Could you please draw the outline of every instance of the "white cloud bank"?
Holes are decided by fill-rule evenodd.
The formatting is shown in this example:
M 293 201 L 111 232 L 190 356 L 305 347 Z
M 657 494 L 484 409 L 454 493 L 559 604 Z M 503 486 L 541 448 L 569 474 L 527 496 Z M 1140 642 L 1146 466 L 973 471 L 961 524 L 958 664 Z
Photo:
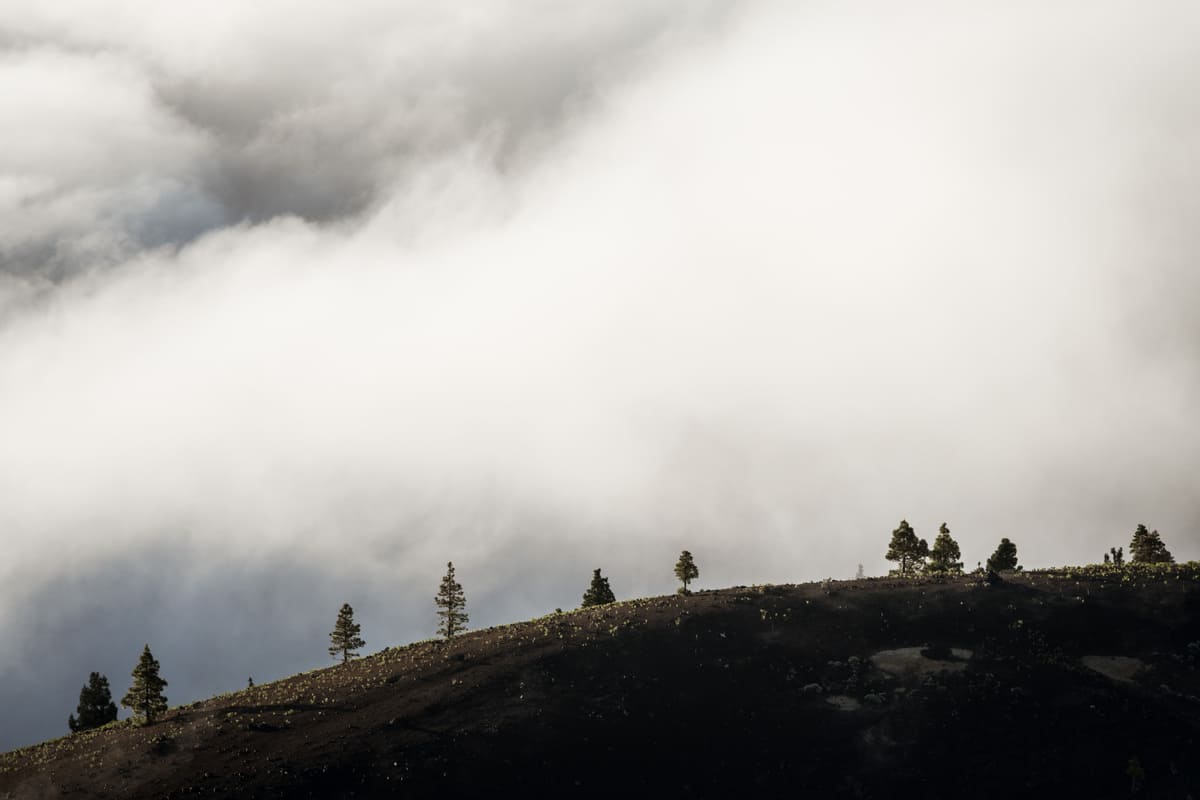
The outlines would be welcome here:
M 587 10 L 516 0 L 465 13 L 431 3 L 382 3 L 334 16 L 320 4 L 0 3 L 0 267 L 0 533 L 0 628 L 22 646 L 0 652 L 0 670 L 23 670 L 50 646 L 23 613 L 30 598 L 85 581 L 105 558 L 132 565 L 147 548 L 174 548 L 194 560 L 174 572 L 189 600 L 257 579 L 276 557 L 342 585 L 391 586 L 412 609 L 394 635 L 423 636 L 420 611 L 447 557 L 487 602 L 478 623 L 574 603 L 591 566 L 604 564 L 620 594 L 668 590 L 675 552 L 696 552 L 705 585 L 852 574 L 858 561 L 880 571 L 888 532 L 905 515 L 927 536 L 947 519 L 973 564 L 1009 535 L 1030 564 L 1093 560 L 1146 520 L 1181 557 L 1199 557 L 1196 272 L 1188 261 L 1197 249 L 1199 14 L 1191 4 L 1005 4 L 990 11 L 933 1 L 892 11 L 886 3 L 606 4 Z M 213 609 L 127 602 L 135 639 Z M 260 661 L 279 674 L 298 666 L 260 641 Z M 178 639 L 172 656 L 181 661 L 213 643 Z M 264 583 L 301 605 L 311 586 Z

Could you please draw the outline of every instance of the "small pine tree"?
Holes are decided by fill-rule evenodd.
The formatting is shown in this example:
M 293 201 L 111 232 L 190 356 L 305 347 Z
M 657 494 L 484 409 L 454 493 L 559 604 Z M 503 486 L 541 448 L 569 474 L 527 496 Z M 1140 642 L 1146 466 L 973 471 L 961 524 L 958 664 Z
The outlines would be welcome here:
M 1139 524 L 1133 536 L 1131 543 L 1131 555 L 1133 563 L 1173 563 L 1174 559 L 1163 543 L 1157 530 L 1148 531 L 1145 525 Z
M 1019 569 L 1016 545 L 1007 538 L 1002 538 L 995 552 L 988 558 L 987 565 L 988 570 L 996 572 Z
M 893 535 L 885 559 L 898 562 L 898 568 L 896 572 L 901 576 L 909 576 L 915 574 L 924 563 L 929 554 L 929 549 L 926 540 L 918 538 L 912 528 L 906 520 L 902 520 L 898 528 L 893 531 Z
M 683 550 L 674 568 L 674 574 L 682 583 L 681 594 L 689 594 L 688 584 L 693 580 L 699 577 L 698 567 L 695 565 L 692 554 L 689 551 Z
M 860 562 L 857 566 L 857 570 L 855 576 L 855 580 L 861 580 L 866 578 L 863 564 Z
M 68 724 L 71 732 L 80 732 L 96 728 L 116 720 L 118 713 L 117 707 L 113 701 L 108 680 L 105 676 L 97 672 L 91 672 L 88 683 L 81 688 L 76 713 L 69 716 Z
M 1103 556 L 1103 562 L 1106 566 L 1111 564 L 1110 557 L 1109 553 L 1105 553 Z
M 253 679 L 251 675 L 248 678 L 247 689 L 254 688 L 255 684 Z
M 608 579 L 601 576 L 601 570 L 595 568 L 590 586 L 583 596 L 582 607 L 590 607 L 615 602 L 615 597 L 609 585 Z
M 1105 555 L 1105 563 L 1110 563 L 1115 566 L 1122 566 L 1124 563 L 1124 558 L 1123 547 L 1119 548 L 1115 547 L 1110 549 L 1110 555 Z
M 152 724 L 156 718 L 167 710 L 167 699 L 161 691 L 169 684 L 159 676 L 160 664 L 153 656 L 147 643 L 144 648 L 138 663 L 132 672 L 133 682 L 130 688 L 121 701 L 121 705 L 130 709 L 134 715 L 146 724 Z
M 448 562 L 446 574 L 442 580 L 435 602 L 438 607 L 437 615 L 440 619 L 437 632 L 448 639 L 465 630 L 469 619 L 465 609 L 465 596 L 462 586 L 455 580 L 455 571 L 452 562 Z
M 341 607 L 338 613 L 334 628 L 330 634 L 331 645 L 327 648 L 329 653 L 335 660 L 340 655 L 344 664 L 351 658 L 357 656 L 357 650 L 365 646 L 365 642 L 360 636 L 362 626 L 354 622 L 352 607 L 347 603 Z
M 928 569 L 931 572 L 961 574 L 963 565 L 961 561 L 961 554 L 959 545 L 951 536 L 947 524 L 943 522 L 930 552 L 930 558 Z

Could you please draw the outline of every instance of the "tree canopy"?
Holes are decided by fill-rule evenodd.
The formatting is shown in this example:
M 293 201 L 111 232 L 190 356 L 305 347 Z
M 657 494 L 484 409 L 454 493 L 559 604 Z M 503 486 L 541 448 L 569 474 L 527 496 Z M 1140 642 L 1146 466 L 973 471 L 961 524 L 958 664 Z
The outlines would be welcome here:
M 901 520 L 898 528 L 894 530 L 885 559 L 899 563 L 897 573 L 902 576 L 909 576 L 917 573 L 930 553 L 926 540 L 918 538 L 913 529 L 906 520 Z
M 130 688 L 121 701 L 121 705 L 130 709 L 134 715 L 146 724 L 152 724 L 156 718 L 168 709 L 167 700 L 162 690 L 169 684 L 159 676 L 160 664 L 153 656 L 147 643 L 144 648 L 138 663 L 132 672 L 133 682 Z
M 1132 538 L 1130 550 L 1132 561 L 1136 563 L 1174 563 L 1174 558 L 1165 546 L 1157 530 L 1148 531 L 1144 524 L 1139 524 Z
M 682 585 L 681 593 L 687 594 L 689 590 L 688 586 L 691 581 L 699 577 L 699 571 L 694 561 L 692 554 L 687 550 L 683 550 L 674 568 L 674 575 L 681 581 Z
M 350 658 L 357 656 L 357 650 L 365 646 L 365 642 L 360 636 L 361 626 L 354 622 L 353 609 L 347 602 L 340 609 L 333 629 L 330 634 L 331 644 L 327 650 L 334 659 L 341 655 L 343 663 L 347 662 Z
M 78 705 L 75 714 L 69 716 L 68 724 L 71 732 L 80 732 L 96 728 L 116 720 L 118 713 L 117 707 L 113 701 L 108 680 L 105 676 L 97 672 L 91 672 L 87 684 L 81 688 Z
M 996 550 L 987 560 L 987 570 L 996 572 L 1019 569 L 1016 545 L 1007 538 L 1002 538 Z
M 442 579 L 435 602 L 438 607 L 437 614 L 439 618 L 437 634 L 450 638 L 466 629 L 466 624 L 469 620 L 465 607 L 465 596 L 462 586 L 456 581 L 453 563 L 448 561 L 446 574 Z
M 928 568 L 929 572 L 946 573 L 961 573 L 963 565 L 961 561 L 961 552 L 958 544 L 952 537 L 947 525 L 944 521 L 940 527 L 931 550 Z
M 609 585 L 608 579 L 601 576 L 601 569 L 597 568 L 594 572 L 590 585 L 583 595 L 582 607 L 595 606 L 615 602 L 615 597 Z

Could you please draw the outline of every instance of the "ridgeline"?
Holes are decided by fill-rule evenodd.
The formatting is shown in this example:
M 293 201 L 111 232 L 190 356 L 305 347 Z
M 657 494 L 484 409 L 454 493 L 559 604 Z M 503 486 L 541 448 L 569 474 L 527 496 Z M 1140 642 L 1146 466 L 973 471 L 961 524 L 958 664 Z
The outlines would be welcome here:
M 734 588 L 613 603 L 406 646 L 170 710 L 149 727 L 123 721 L 0 756 L 0 798 L 358 797 L 425 796 L 714 797 L 1179 797 L 1200 795 L 1200 563 L 1070 568 L 1008 574 L 995 586 L 981 577 L 862 580 Z

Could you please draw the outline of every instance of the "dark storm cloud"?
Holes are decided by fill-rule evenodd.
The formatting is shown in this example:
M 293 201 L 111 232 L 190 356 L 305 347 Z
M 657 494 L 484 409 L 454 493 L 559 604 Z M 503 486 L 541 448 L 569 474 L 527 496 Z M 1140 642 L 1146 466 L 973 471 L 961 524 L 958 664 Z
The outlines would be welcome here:
M 1195 106 L 1200 16 L 1189 3 L 971 7 L 931 1 L 897 11 L 882 3 L 605 4 L 588 9 L 524 0 L 465 10 L 424 2 L 364 4 L 355 15 L 320 4 L 79 2 L 0 5 L 0 140 L 0 537 L 0 702 L 20 723 L 0 729 L 0 747 L 59 733 L 83 679 L 101 668 L 120 692 L 142 641 L 153 644 L 178 702 L 318 665 L 337 605 L 352 602 L 372 648 L 430 635 L 430 597 L 447 559 L 459 566 L 475 625 L 501 622 L 576 604 L 592 568 L 604 567 L 619 597 L 671 590 L 670 565 L 684 546 L 696 553 L 704 586 L 883 572 L 887 533 L 905 516 L 927 537 L 947 520 L 972 564 L 1008 535 L 1028 565 L 1092 560 L 1147 521 L 1182 559 L 1200 556 L 1197 281 L 1200 113 Z
M 0 12 L 0 79 L 6 101 L 0 124 L 7 145 L 0 162 L 7 186 L 0 186 L 0 208 L 19 216 L 0 238 L 0 270 L 61 278 L 118 263 L 147 248 L 182 244 L 223 225 L 294 215 L 315 222 L 341 220 L 363 212 L 431 161 L 484 141 L 497 168 L 504 169 L 549 138 L 571 113 L 587 106 L 594 93 L 653 53 L 665 36 L 702 30 L 719 16 L 713 4 L 666 1 L 595 10 L 540 3 L 505 3 L 472 12 L 432 12 L 422 3 L 367 4 L 354 16 L 307 4 L 236 9 L 224 4 L 167 10 L 143 4 L 95 4 L 90 13 L 74 3 Z M 98 20 L 103 12 L 115 17 L 109 25 Z

